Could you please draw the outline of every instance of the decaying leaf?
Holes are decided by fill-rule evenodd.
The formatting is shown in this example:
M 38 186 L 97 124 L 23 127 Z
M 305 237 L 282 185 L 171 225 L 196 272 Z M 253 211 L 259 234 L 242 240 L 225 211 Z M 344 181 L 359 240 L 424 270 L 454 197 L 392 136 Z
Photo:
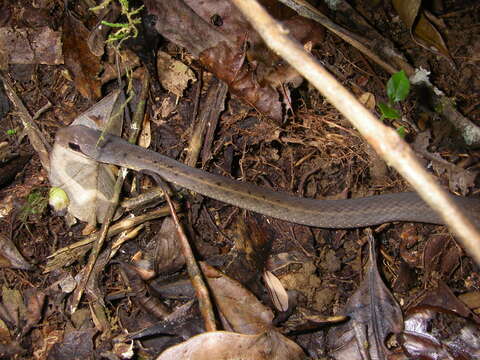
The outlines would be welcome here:
M 26 323 L 22 330 L 22 335 L 24 335 L 30 331 L 32 327 L 40 321 L 42 317 L 42 312 L 45 301 L 46 296 L 43 292 L 36 289 L 30 288 L 25 291 L 24 295 L 27 308 L 26 314 Z
M 175 224 L 170 216 L 163 221 L 160 232 L 156 236 L 155 242 L 156 244 L 155 254 L 156 272 L 160 274 L 168 273 L 169 274 L 181 270 L 185 264 L 185 259 L 182 253 L 178 240 L 178 236 L 175 230 Z
M 1 292 L 3 307 L 7 310 L 8 320 L 17 328 L 19 328 L 20 320 L 23 319 L 26 312 L 25 306 L 23 302 L 22 295 L 20 291 L 16 289 L 11 289 L 4 285 L 2 288 L 2 294 Z
M 112 196 L 115 179 L 113 167 L 108 165 L 100 164 L 67 148 L 55 144 L 50 156 L 51 168 L 49 176 L 51 185 L 62 188 L 68 195 L 70 202 L 68 209 L 69 213 L 81 220 L 93 225 L 98 222 L 102 222 Z M 121 100 L 120 91 L 115 91 L 74 120 L 73 125 L 83 125 L 97 129 L 103 129 L 106 124 L 110 127 L 105 131 L 115 135 L 120 135 L 122 126 L 123 114 L 120 110 Z
M 174 0 L 167 2 L 155 0 L 147 0 L 145 4 L 149 12 L 157 18 L 156 25 L 157 31 L 165 37 L 178 45 L 187 49 L 193 56 L 198 57 L 203 65 L 229 86 L 230 92 L 266 116 L 277 121 L 283 120 L 281 96 L 274 87 L 298 78 L 295 74 L 282 68 L 276 68 L 282 65 L 278 58 L 267 49 L 257 34 L 234 6 L 228 1 L 189 1 L 187 6 L 184 1 Z M 324 35 L 324 31 L 315 23 L 307 19 L 298 17 L 287 19 L 283 18 L 283 25 L 289 28 L 290 34 L 303 43 L 310 41 L 314 44 L 319 43 Z M 283 7 L 277 4 L 273 9 Z
M 343 312 L 351 319 L 343 325 L 332 329 L 327 336 L 331 353 L 335 359 L 350 359 L 359 358 L 386 359 L 389 352 L 384 343 L 388 335 L 400 333 L 403 329 L 403 319 L 401 310 L 393 296 L 383 282 L 377 268 L 374 239 L 370 231 L 368 231 L 369 261 L 365 277 L 359 287 L 348 301 Z
M 178 97 L 182 96 L 190 81 L 194 83 L 196 79 L 194 72 L 187 66 L 183 63 L 174 59 L 169 55 L 162 51 L 157 52 L 157 58 L 158 76 L 163 87 Z
M 466 196 L 470 190 L 474 185 L 474 181 L 477 175 L 477 173 L 461 167 L 442 158 L 439 153 L 431 152 L 427 149 L 430 144 L 431 134 L 429 130 L 428 130 L 418 134 L 412 146 L 417 153 L 427 160 L 432 162 L 433 169 L 440 175 L 447 171 L 449 183 L 449 187 L 452 192 L 458 192 Z
M 263 275 L 264 280 L 268 290 L 271 298 L 277 310 L 284 312 L 288 310 L 289 303 L 288 294 L 286 290 L 280 281 L 273 273 L 269 271 L 265 271 Z
M 453 65 L 453 61 L 441 35 L 432 23 L 430 22 L 421 6 L 421 0 L 393 0 L 393 4 L 400 17 L 410 31 L 412 37 L 415 42 L 428 50 L 444 57 Z
M 30 270 L 33 266 L 25 260 L 18 250 L 15 245 L 9 237 L 0 234 L 0 267 L 9 267 L 15 269 Z
M 62 46 L 61 33 L 53 30 L 47 27 L 33 29 L 27 28 L 18 28 L 2 27 L 0 30 L 0 68 L 5 69 L 10 64 L 35 64 L 58 65 L 64 62 L 62 51 Z
M 67 11 L 64 16 L 63 31 L 63 48 L 65 64 L 72 74 L 77 89 L 83 97 L 92 100 L 96 100 L 100 98 L 101 94 L 101 83 L 98 77 L 101 70 L 101 65 L 100 60 L 91 52 L 87 43 L 89 35 L 89 32 L 83 24 L 71 14 Z
M 93 352 L 93 337 L 96 332 L 96 329 L 84 329 L 80 330 L 67 331 L 62 339 L 53 345 L 48 355 L 49 358 L 61 360 L 74 359 L 89 359 Z
M 273 314 L 271 310 L 260 302 L 252 293 L 245 288 L 237 281 L 232 279 L 206 263 L 200 263 L 202 271 L 210 288 L 218 310 L 222 315 L 222 319 L 225 320 L 224 327 L 243 334 L 258 334 L 272 327 Z
M 402 346 L 406 354 L 412 358 L 418 358 L 430 360 L 445 359 L 478 359 L 480 355 L 480 326 L 473 322 L 464 318 L 453 312 L 439 308 L 427 306 L 411 309 L 407 315 L 405 322 L 405 329 L 401 337 L 402 341 Z
M 372 111 L 375 109 L 376 105 L 376 101 L 375 97 L 372 93 L 368 92 L 365 92 L 360 96 L 358 100 L 369 110 Z
M 292 341 L 275 331 L 269 331 L 255 335 L 246 335 L 234 333 L 217 331 L 218 332 L 210 332 L 198 335 L 185 342 L 170 348 L 163 352 L 156 360 L 230 360 L 235 359 L 276 360 L 289 360 L 296 359 L 301 360 L 307 358 L 302 349 Z

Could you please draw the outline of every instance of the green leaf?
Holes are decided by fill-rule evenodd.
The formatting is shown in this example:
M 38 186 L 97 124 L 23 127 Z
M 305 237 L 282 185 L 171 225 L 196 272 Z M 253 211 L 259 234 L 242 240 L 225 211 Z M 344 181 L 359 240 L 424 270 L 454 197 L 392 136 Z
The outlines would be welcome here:
M 401 115 L 398 110 L 395 109 L 384 103 L 379 103 L 378 106 L 383 118 L 393 119 L 397 119 L 401 117 Z
M 406 133 L 405 128 L 404 126 L 401 126 L 396 129 L 396 130 L 399 135 L 401 138 L 405 138 Z
M 408 95 L 410 88 L 410 83 L 404 71 L 402 70 L 392 75 L 392 77 L 388 80 L 387 85 L 387 95 L 391 102 L 396 102 L 403 101 Z

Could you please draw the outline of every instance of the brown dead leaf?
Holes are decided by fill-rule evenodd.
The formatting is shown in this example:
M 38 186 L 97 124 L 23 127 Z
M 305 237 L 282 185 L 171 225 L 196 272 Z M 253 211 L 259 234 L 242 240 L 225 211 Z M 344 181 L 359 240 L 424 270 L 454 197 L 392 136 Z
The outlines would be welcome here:
M 368 92 L 365 92 L 360 96 L 358 100 L 369 110 L 372 111 L 375 109 L 376 105 L 376 101 L 375 97 L 372 93 Z
M 453 65 L 453 61 L 444 41 L 441 35 L 435 27 L 426 16 L 424 11 L 421 7 L 422 0 L 393 0 L 393 4 L 397 12 L 402 20 L 408 28 L 414 41 L 426 49 L 444 57 Z
M 280 281 L 272 272 L 268 271 L 264 271 L 263 276 L 264 281 L 269 293 L 272 300 L 277 310 L 284 312 L 288 310 L 289 305 L 289 301 L 288 294 L 286 290 Z
M 25 260 L 18 250 L 15 245 L 10 238 L 0 234 L 0 267 L 8 267 L 16 269 L 28 270 L 32 270 L 32 265 Z
M 448 175 L 449 187 L 452 192 L 459 192 L 463 195 L 466 195 L 475 184 L 474 183 L 477 173 L 453 164 L 442 158 L 440 154 L 431 152 L 427 149 L 430 144 L 431 135 L 429 130 L 428 130 L 418 134 L 412 146 L 416 152 L 420 154 L 424 158 L 429 161 L 432 161 L 432 166 L 436 173 L 442 175 L 445 171 Z
M 210 332 L 198 335 L 185 342 L 170 348 L 163 352 L 156 360 L 231 360 L 235 359 L 256 360 L 290 360 L 294 359 L 298 360 L 307 359 L 302 349 L 296 344 L 276 331 L 270 331 L 255 335 L 247 335 L 219 331 L 215 332 Z
M 480 352 L 480 326 L 450 311 L 428 306 L 415 308 L 409 311 L 405 320 L 405 329 L 401 337 L 402 342 L 402 346 L 407 356 L 429 360 L 450 359 L 478 359 Z
M 167 217 L 162 224 L 161 230 L 156 236 L 155 242 L 156 244 L 155 255 L 156 271 L 158 274 L 173 273 L 182 269 L 185 264 L 185 259 L 182 253 L 178 240 L 178 236 L 175 230 L 175 225 L 171 217 Z
M 385 340 L 388 335 L 400 333 L 403 329 L 403 319 L 401 310 L 393 296 L 383 282 L 377 268 L 377 264 L 374 239 L 370 230 L 367 232 L 369 248 L 369 261 L 365 277 L 359 287 L 347 302 L 343 314 L 349 316 L 350 321 L 341 326 L 332 329 L 328 335 L 329 346 L 331 350 L 330 354 L 336 359 L 370 358 L 375 359 L 385 359 L 390 352 L 386 347 Z
M 463 251 L 449 235 L 438 235 L 436 236 L 432 236 L 428 239 L 423 251 L 423 263 L 425 277 L 426 279 L 433 278 L 439 274 L 441 274 L 441 278 L 449 278 L 453 272 L 460 264 L 460 262 Z M 425 280 L 426 283 L 429 282 Z
M 96 329 L 83 329 L 81 330 L 76 330 L 65 333 L 62 341 L 53 345 L 47 357 L 51 359 L 61 360 L 84 359 L 90 359 L 93 353 L 93 337 L 96 333 Z
M 100 60 L 90 50 L 87 42 L 89 36 L 89 32 L 85 26 L 68 11 L 64 14 L 63 33 L 63 49 L 65 64 L 72 74 L 76 88 L 82 96 L 90 100 L 96 100 L 100 98 L 101 94 L 101 83 L 98 77 L 102 68 Z
M 224 327 L 243 334 L 258 334 L 272 327 L 273 314 L 271 310 L 260 302 L 251 292 L 246 289 L 237 281 L 232 279 L 206 263 L 200 263 L 200 265 L 218 309 L 222 316 L 222 320 L 225 320 Z
M 186 89 L 190 82 L 195 83 L 196 79 L 194 72 L 187 66 L 183 63 L 174 59 L 169 55 L 162 51 L 157 52 L 157 60 L 158 76 L 161 83 L 164 88 L 175 95 L 179 98 L 183 95 L 183 91 Z
M 44 27 L 32 29 L 28 28 L 18 28 L 2 27 L 0 30 L 0 69 L 6 69 L 9 64 L 35 64 L 58 65 L 64 62 L 62 51 L 62 46 L 61 33 L 53 30 L 48 27 Z
M 438 281 L 438 287 L 431 289 L 417 300 L 411 307 L 428 306 L 437 308 L 444 309 L 448 311 L 452 311 L 465 318 L 469 318 L 475 321 L 480 324 L 480 318 L 467 307 L 463 302 L 459 300 L 448 286 L 442 281 Z
M 46 297 L 45 293 L 41 292 L 31 288 L 26 290 L 24 294 L 27 307 L 26 317 L 26 323 L 22 330 L 22 336 L 28 333 L 32 327 L 40 321 L 42 317 L 42 312 Z
M 55 143 L 50 156 L 51 167 L 49 177 L 51 185 L 62 188 L 67 194 L 70 201 L 68 209 L 69 213 L 83 221 L 93 225 L 103 221 L 104 215 L 110 203 L 115 182 L 115 177 L 113 167 L 109 165 L 101 164 L 69 149 Z M 72 125 L 83 125 L 97 129 L 104 129 L 105 125 L 110 127 L 104 131 L 116 135 L 120 135 L 123 121 L 123 111 L 119 110 L 122 98 L 120 91 L 116 90 L 75 119 Z M 118 116 L 114 116 L 114 120 L 109 123 L 109 119 L 120 112 Z

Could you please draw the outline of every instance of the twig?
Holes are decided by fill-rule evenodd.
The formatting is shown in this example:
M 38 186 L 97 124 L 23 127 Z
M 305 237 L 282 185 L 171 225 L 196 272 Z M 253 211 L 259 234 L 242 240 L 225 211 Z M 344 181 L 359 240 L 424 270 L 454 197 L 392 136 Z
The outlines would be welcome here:
M 202 147 L 204 142 L 204 137 L 207 127 L 212 126 L 217 123 L 221 112 L 223 111 L 226 96 L 228 88 L 224 82 L 219 80 L 213 79 L 209 87 L 206 100 L 200 112 L 199 119 L 192 133 L 188 150 L 188 153 L 185 162 L 188 166 L 195 167 Z
M 49 103 L 40 109 L 34 117 L 32 117 L 20 98 L 16 93 L 8 79 L 0 75 L 0 79 L 3 83 L 8 96 L 19 112 L 21 120 L 31 144 L 34 149 L 38 154 L 43 167 L 48 173 L 50 170 L 50 163 L 49 156 L 50 146 L 35 122 L 36 117 L 37 118 L 45 111 L 49 108 Z
M 351 32 L 330 20 L 330 19 L 306 1 L 304 0 L 279 0 L 279 1 L 292 9 L 302 16 L 314 20 L 351 45 L 364 54 L 388 72 L 393 74 L 398 70 L 388 62 L 384 60 L 365 45 L 363 44 L 369 44 L 371 47 L 371 41 Z M 406 71 L 413 68 L 398 55 L 396 50 L 388 47 L 390 54 L 390 61 L 394 60 L 393 63 L 397 63 Z M 385 42 L 386 43 L 390 44 L 390 42 Z
M 84 254 L 88 252 L 92 248 L 93 244 L 98 238 L 100 232 L 96 232 L 88 237 L 75 243 L 60 249 L 48 257 L 48 261 L 43 271 L 45 273 L 58 269 L 71 263 L 79 258 L 83 258 Z M 161 208 L 140 216 L 124 219 L 110 227 L 108 233 L 108 238 L 118 234 L 123 231 L 126 230 L 150 220 L 157 219 L 157 218 L 166 216 L 170 213 L 168 207 L 165 206 Z M 180 205 L 176 202 L 176 210 L 180 209 Z
M 190 279 L 195 290 L 199 303 L 200 311 L 204 320 L 205 328 L 208 331 L 216 331 L 215 315 L 214 315 L 212 303 L 209 294 L 208 289 L 203 278 L 202 273 L 197 263 L 187 237 L 180 223 L 169 194 L 170 193 L 169 192 L 162 180 L 156 182 L 163 188 L 167 202 L 170 208 L 171 215 L 174 221 L 180 242 L 180 244 L 186 264 Z M 154 175 L 157 180 L 158 177 Z
M 108 234 L 108 230 L 115 213 L 119 201 L 119 197 L 123 183 L 128 173 L 128 169 L 124 168 L 121 168 L 114 187 L 114 192 L 108 208 L 105 215 L 100 234 L 94 246 L 89 258 L 84 275 L 72 296 L 72 300 L 70 306 L 70 313 L 74 313 L 76 310 L 90 278 L 92 272 L 94 268 L 98 257 Z M 139 98 L 139 102 L 133 119 L 131 125 L 131 133 L 129 139 L 129 143 L 136 143 L 141 127 L 146 100 L 148 96 L 149 77 L 147 72 L 145 72 L 142 84 L 142 89 Z
M 288 31 L 273 19 L 256 0 L 232 0 L 273 51 L 282 57 L 317 88 L 357 129 L 387 163 L 395 168 L 412 186 L 427 203 L 440 215 L 445 222 L 459 238 L 465 249 L 471 254 L 478 264 L 480 264 L 480 234 L 472 223 L 452 201 L 447 194 L 423 168 L 408 144 L 392 129 L 384 125 L 370 112 L 345 88 L 317 62 L 315 58 L 305 51 L 301 45 L 288 36 Z

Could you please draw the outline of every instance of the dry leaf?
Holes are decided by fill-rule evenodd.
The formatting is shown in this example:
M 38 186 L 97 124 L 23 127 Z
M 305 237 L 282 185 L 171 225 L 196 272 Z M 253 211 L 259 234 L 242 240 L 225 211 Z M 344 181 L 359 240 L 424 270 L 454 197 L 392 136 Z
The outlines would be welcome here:
M 289 302 L 288 294 L 286 290 L 280 281 L 273 273 L 269 271 L 265 271 L 263 274 L 263 278 L 264 280 L 273 303 L 278 310 L 284 312 L 288 310 Z
M 15 245 L 10 238 L 0 234 L 0 267 L 9 267 L 14 269 L 31 270 L 33 266 L 25 260 L 18 250 Z
M 421 7 L 421 0 L 393 0 L 393 4 L 400 17 L 410 31 L 412 37 L 415 42 L 428 50 L 444 57 L 453 65 L 453 61 L 441 35 L 432 23 L 429 21 Z
M 168 273 L 168 274 L 176 272 L 182 269 L 185 264 L 185 259 L 182 253 L 178 239 L 178 234 L 175 228 L 175 224 L 171 217 L 167 217 L 163 222 L 160 230 L 155 239 L 156 247 L 154 257 L 155 255 L 156 272 L 160 274 Z
M 229 277 L 206 263 L 200 263 L 202 270 L 218 309 L 226 323 L 225 328 L 244 334 L 258 334 L 272 327 L 273 314 L 271 310 L 260 302 L 252 293 L 245 288 L 237 281 Z
M 245 335 L 227 332 L 210 332 L 198 335 L 185 342 L 170 348 L 163 352 L 156 360 L 231 360 L 235 359 L 254 360 L 298 360 L 307 359 L 302 349 L 296 344 L 276 331 L 271 331 L 255 335 Z
M 183 63 L 173 58 L 165 52 L 159 51 L 157 54 L 157 60 L 158 76 L 163 87 L 175 95 L 179 98 L 183 95 L 183 91 L 187 88 L 189 81 L 195 82 L 196 78 L 194 72 L 187 66 Z
M 372 93 L 368 92 L 365 92 L 360 96 L 358 100 L 369 110 L 372 111 L 374 110 L 376 106 L 376 102 L 375 97 Z
M 403 323 L 402 312 L 395 299 L 383 282 L 377 268 L 376 255 L 374 241 L 371 231 L 368 231 L 369 261 L 365 277 L 359 287 L 348 301 L 343 312 L 351 320 L 343 325 L 332 329 L 328 335 L 329 346 L 331 350 L 331 355 L 336 359 L 386 359 L 389 352 L 385 344 L 386 337 L 391 334 L 400 333 L 403 329 Z
M 51 185 L 62 188 L 68 195 L 70 202 L 68 209 L 69 213 L 81 220 L 93 225 L 103 221 L 104 215 L 110 203 L 115 182 L 114 168 L 109 165 L 101 164 L 67 148 L 61 146 L 55 143 L 50 157 L 51 167 L 49 177 Z M 113 122 L 108 121 L 111 117 L 119 112 L 121 97 L 119 91 L 115 91 L 74 120 L 73 125 L 83 125 L 97 129 L 103 129 L 108 122 L 109 127 L 107 132 L 116 135 L 120 135 L 123 121 L 123 110 L 114 118 Z
M 63 31 L 63 48 L 65 64 L 68 69 L 72 74 L 76 88 L 83 97 L 92 100 L 97 100 L 101 95 L 101 83 L 98 77 L 102 69 L 100 60 L 91 52 L 87 43 L 89 35 L 89 32 L 83 24 L 67 11 L 64 16 Z
M 43 27 L 34 29 L 26 28 L 18 28 L 2 27 L 0 30 L 0 68 L 5 69 L 10 64 L 35 64 L 58 65 L 64 62 L 62 51 L 62 47 L 61 32 L 54 31 L 48 27 Z

